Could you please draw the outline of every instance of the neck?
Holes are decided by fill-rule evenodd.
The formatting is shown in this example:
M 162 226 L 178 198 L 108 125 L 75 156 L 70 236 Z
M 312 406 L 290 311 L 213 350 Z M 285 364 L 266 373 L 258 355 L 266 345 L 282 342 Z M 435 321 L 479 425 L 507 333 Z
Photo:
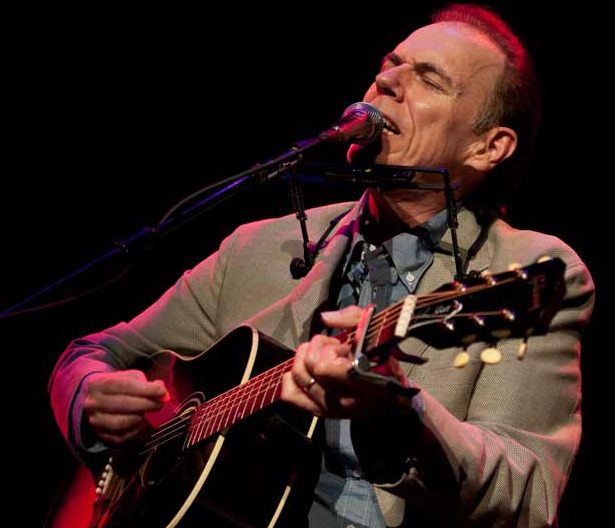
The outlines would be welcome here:
M 396 190 L 380 192 L 370 190 L 369 199 L 369 209 L 372 216 L 382 225 L 390 226 L 391 236 L 404 230 L 411 229 L 425 222 L 446 207 L 440 192 L 415 190 Z

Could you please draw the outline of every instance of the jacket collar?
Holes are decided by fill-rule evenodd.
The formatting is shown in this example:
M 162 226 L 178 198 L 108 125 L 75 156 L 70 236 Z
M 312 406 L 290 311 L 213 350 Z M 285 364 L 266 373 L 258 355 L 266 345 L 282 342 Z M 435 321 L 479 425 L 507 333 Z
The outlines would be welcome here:
M 332 278 L 337 267 L 343 258 L 350 245 L 355 227 L 363 210 L 365 194 L 339 222 L 322 247 L 311 270 L 297 285 L 289 295 L 249 321 L 255 324 L 266 333 L 292 347 L 296 347 L 301 342 L 308 340 L 312 334 L 314 312 L 328 301 Z M 455 276 L 455 265 L 452 253 L 447 250 L 453 246 L 451 232 L 448 228 L 440 244 L 442 251 L 435 253 L 433 263 L 416 290 L 418 294 L 430 293 L 442 285 L 453 281 Z M 480 228 L 472 212 L 462 208 L 458 215 L 457 238 L 461 253 L 465 255 L 480 233 Z M 491 248 L 486 251 L 480 251 L 470 264 L 472 269 L 481 270 L 489 266 Z

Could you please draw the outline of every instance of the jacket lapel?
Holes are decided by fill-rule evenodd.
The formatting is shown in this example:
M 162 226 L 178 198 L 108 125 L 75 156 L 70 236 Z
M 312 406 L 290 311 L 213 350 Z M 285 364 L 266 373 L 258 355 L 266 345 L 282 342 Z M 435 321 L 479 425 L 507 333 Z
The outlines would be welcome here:
M 353 227 L 362 208 L 362 199 L 351 210 L 339 223 L 333 235 L 327 241 L 325 246 L 320 252 L 314 265 L 310 271 L 288 298 L 296 333 L 301 341 L 310 339 L 312 315 L 316 309 L 329 299 L 331 282 L 334 273 L 343 257 L 352 237 Z
M 423 277 L 415 294 L 420 295 L 431 293 L 443 285 L 455 281 L 456 269 L 455 262 L 452 253 L 452 238 L 450 229 L 448 229 L 442 239 L 440 247 L 446 250 L 451 250 L 450 254 L 439 252 L 435 252 L 433 263 Z M 460 226 L 457 231 L 458 243 L 461 255 L 465 258 L 469 249 L 480 234 L 480 228 L 473 214 L 466 209 L 461 209 L 458 216 Z M 480 271 L 489 267 L 491 261 L 492 249 L 488 239 L 469 264 L 467 269 Z M 424 356 L 430 346 L 415 338 L 409 338 L 399 344 L 399 347 L 404 353 L 419 357 Z M 401 365 L 405 374 L 409 375 L 416 365 L 410 362 L 405 362 Z
M 446 252 L 435 252 L 434 260 L 428 271 L 423 278 L 417 289 L 417 294 L 423 294 L 430 293 L 441 286 L 455 280 L 456 268 L 452 250 L 452 239 L 451 230 L 447 229 L 439 246 Z M 465 259 L 469 249 L 478 237 L 480 233 L 480 228 L 473 214 L 469 210 L 462 208 L 458 214 L 459 226 L 457 230 L 458 245 L 463 258 Z M 487 241 L 483 247 L 469 263 L 468 270 L 482 270 L 489 266 L 492 251 Z
M 345 252 L 352 234 L 352 228 L 360 210 L 360 201 L 340 220 L 336 229 L 326 242 L 318 255 L 315 263 L 307 275 L 297 283 L 293 290 L 287 295 L 246 321 L 245 324 L 253 325 L 265 334 L 291 348 L 295 348 L 302 342 L 309 340 L 311 333 L 313 314 L 329 297 L 331 281 L 334 273 Z

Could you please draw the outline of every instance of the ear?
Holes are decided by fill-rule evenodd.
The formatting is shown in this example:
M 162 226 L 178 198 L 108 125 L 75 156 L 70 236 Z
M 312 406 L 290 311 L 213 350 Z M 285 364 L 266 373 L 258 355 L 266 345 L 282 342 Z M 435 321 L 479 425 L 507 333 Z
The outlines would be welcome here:
M 517 135 L 515 131 L 507 127 L 494 127 L 481 135 L 469 148 L 466 155 L 466 164 L 481 172 L 487 172 L 512 155 L 516 148 L 517 144 Z

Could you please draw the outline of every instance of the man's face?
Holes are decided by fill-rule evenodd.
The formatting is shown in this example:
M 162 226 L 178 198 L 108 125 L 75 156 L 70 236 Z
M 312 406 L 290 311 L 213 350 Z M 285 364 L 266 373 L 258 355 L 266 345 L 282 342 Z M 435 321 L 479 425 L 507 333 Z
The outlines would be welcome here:
M 378 108 L 384 116 L 386 125 L 382 135 L 382 148 L 375 162 L 392 165 L 446 167 L 453 173 L 462 168 L 477 137 L 472 130 L 472 125 L 487 99 L 504 67 L 504 57 L 501 51 L 484 35 L 464 23 L 442 22 L 423 27 L 413 33 L 385 58 L 381 70 L 363 99 Z

